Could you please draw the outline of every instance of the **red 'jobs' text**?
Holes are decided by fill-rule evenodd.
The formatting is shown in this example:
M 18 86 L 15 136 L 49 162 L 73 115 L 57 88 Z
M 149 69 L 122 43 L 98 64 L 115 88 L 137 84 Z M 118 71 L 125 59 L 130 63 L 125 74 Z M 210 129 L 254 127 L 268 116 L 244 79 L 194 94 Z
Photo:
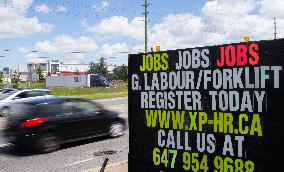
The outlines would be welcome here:
M 236 66 L 243 66 L 248 64 L 253 65 L 255 65 L 259 63 L 259 45 L 255 43 L 253 43 L 249 45 L 230 45 L 223 47 L 225 46 L 220 47 L 220 58 L 216 60 L 218 61 L 216 63 L 218 67 L 229 66 L 229 67 Z

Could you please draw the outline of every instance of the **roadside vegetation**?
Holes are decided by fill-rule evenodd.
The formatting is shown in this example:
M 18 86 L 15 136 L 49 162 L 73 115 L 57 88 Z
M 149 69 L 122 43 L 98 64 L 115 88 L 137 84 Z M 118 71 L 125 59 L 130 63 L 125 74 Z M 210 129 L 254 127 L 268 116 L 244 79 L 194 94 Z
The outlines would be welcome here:
M 119 97 L 123 97 L 128 95 L 127 85 L 123 86 L 110 88 L 52 88 L 51 90 L 54 95 L 59 96 L 77 96 L 95 100 L 98 99 L 103 99 Z
M 76 96 L 94 100 L 99 99 L 103 99 L 119 97 L 123 97 L 128 95 L 128 90 L 127 83 L 124 81 L 120 80 L 117 80 L 113 81 L 113 86 L 112 86 L 108 88 L 99 87 L 83 88 L 67 88 L 61 87 L 47 88 L 45 87 L 45 83 L 42 82 L 32 83 L 28 85 L 26 84 L 21 84 L 21 87 L 24 88 L 43 89 L 50 89 L 53 95 L 60 96 Z

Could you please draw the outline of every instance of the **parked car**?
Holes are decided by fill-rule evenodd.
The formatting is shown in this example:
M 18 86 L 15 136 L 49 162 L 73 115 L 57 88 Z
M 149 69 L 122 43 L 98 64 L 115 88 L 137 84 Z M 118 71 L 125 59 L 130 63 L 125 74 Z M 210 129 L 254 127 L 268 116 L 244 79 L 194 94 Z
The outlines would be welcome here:
M 44 89 L 14 89 L 2 94 L 0 94 L 0 116 L 5 116 L 5 114 L 7 114 L 9 110 L 8 105 L 16 100 L 18 102 L 31 97 L 44 96 L 52 95 L 51 94 L 50 90 Z
M 97 75 L 90 75 L 90 86 L 93 87 L 109 87 L 111 86 L 110 83 L 105 76 L 99 74 Z
M 118 113 L 104 109 L 102 106 L 94 102 L 80 98 L 66 97 L 54 97 L 56 96 L 47 98 L 40 97 L 28 99 L 23 102 L 10 105 L 13 110 L 7 117 L 6 126 L 3 132 L 4 137 L 10 142 L 18 146 L 31 149 L 36 150 L 42 153 L 52 152 L 60 148 L 63 143 L 84 139 L 103 136 L 117 137 L 123 135 L 126 128 L 126 123 L 123 118 L 119 117 Z

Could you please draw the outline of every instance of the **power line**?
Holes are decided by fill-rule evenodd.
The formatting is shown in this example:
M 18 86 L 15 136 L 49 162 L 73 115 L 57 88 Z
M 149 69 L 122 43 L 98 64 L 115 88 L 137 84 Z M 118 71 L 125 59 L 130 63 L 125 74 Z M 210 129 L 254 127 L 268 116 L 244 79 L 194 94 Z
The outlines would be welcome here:
M 148 25 L 148 14 L 149 14 L 148 10 L 148 6 L 151 5 L 146 1 L 148 0 L 145 0 L 145 4 L 141 6 L 144 6 L 145 8 L 145 12 L 141 14 L 144 14 L 145 16 L 145 22 L 144 20 L 145 24 L 145 53 L 149 52 L 148 51 L 148 29 L 147 31 Z

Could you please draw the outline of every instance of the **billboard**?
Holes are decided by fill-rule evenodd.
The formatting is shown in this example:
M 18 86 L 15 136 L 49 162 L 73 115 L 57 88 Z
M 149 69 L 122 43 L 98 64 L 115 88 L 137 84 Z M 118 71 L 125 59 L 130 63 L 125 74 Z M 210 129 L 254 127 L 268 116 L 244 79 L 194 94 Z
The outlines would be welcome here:
M 199 171 L 218 172 L 228 171 L 232 172 L 273 171 L 281 171 L 284 167 L 284 108 L 283 66 L 284 62 L 284 39 L 268 41 L 262 41 L 183 49 L 143 54 L 135 54 L 129 55 L 129 132 L 130 136 L 129 159 L 129 171 L 133 172 L 170 171 Z

